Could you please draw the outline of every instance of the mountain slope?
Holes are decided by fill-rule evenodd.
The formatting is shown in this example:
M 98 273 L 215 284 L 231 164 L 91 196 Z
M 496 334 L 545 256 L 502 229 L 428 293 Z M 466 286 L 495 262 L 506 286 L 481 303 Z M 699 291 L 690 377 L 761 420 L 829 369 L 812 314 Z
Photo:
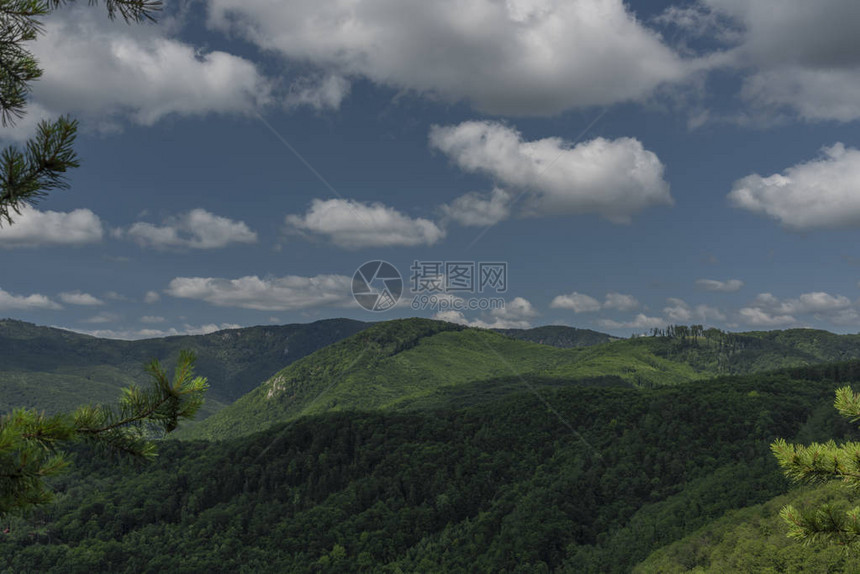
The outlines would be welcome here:
M 656 551 L 633 569 L 634 574 L 678 574 L 689 572 L 700 574 L 721 574 L 725 572 L 780 572 L 786 574 L 817 572 L 860 572 L 860 557 L 837 546 L 805 545 L 787 537 L 787 527 L 778 514 L 783 506 L 790 504 L 800 507 L 819 507 L 825 504 L 833 504 L 841 513 L 856 506 L 852 492 L 841 485 L 833 483 L 825 486 L 795 490 L 762 504 L 738 510 L 714 521 L 682 539 Z
M 625 573 L 657 548 L 682 538 L 732 509 L 762 503 L 788 488 L 767 446 L 777 435 L 796 441 L 803 436 L 832 435 L 829 419 L 814 416 L 821 408 L 832 407 L 835 368 L 805 371 L 819 380 L 795 380 L 785 373 L 723 378 L 655 389 L 563 387 L 545 391 L 546 404 L 527 392 L 510 394 L 501 400 L 466 408 L 410 412 L 336 412 L 310 416 L 237 440 L 214 443 L 167 441 L 153 465 L 115 467 L 99 457 L 80 457 L 73 472 L 55 484 L 62 491 L 56 506 L 30 521 L 9 521 L 9 534 L 0 536 L 0 570 L 14 572 L 242 572 L 498 572 Z
M 564 326 L 550 325 L 527 329 L 494 329 L 495 331 L 512 338 L 562 348 L 586 347 L 610 342 L 619 339 L 610 335 L 588 329 L 583 329 Z
M 405 319 L 379 323 L 348 339 L 319 351 L 287 367 L 214 417 L 202 422 L 190 433 L 176 436 L 219 439 L 261 430 L 277 422 L 332 410 L 409 409 L 419 404 L 425 408 L 434 406 L 433 395 L 443 404 L 446 394 L 459 392 L 465 387 L 484 381 L 482 392 L 497 385 L 505 392 L 527 389 L 529 384 L 568 384 L 576 380 L 589 379 L 605 384 L 605 377 L 615 377 L 617 381 L 649 385 L 674 384 L 700 378 L 711 373 L 696 371 L 688 365 L 656 357 L 644 343 L 635 341 L 573 349 L 563 349 L 514 339 L 491 331 L 467 328 L 454 324 L 422 319 Z
M 534 386 L 560 386 L 572 384 L 631 384 L 644 387 L 672 385 L 724 374 L 742 374 L 824 362 L 832 357 L 860 357 L 860 345 L 856 336 L 841 336 L 809 330 L 786 331 L 780 336 L 763 337 L 760 333 L 734 334 L 711 331 L 708 336 L 640 337 L 585 347 L 564 349 L 514 339 L 495 332 L 424 319 L 404 319 L 379 323 L 348 339 L 321 350 L 289 366 L 227 408 L 178 437 L 221 439 L 257 431 L 276 423 L 333 410 L 409 409 L 451 406 L 454 396 L 468 404 L 486 400 L 494 400 L 505 393 Z
M 29 406 L 50 412 L 65 410 L 78 404 L 116 400 L 119 387 L 147 380 L 142 366 L 154 358 L 169 366 L 173 364 L 182 348 L 198 353 L 197 372 L 209 379 L 210 387 L 205 408 L 210 412 L 251 390 L 276 372 L 297 359 L 366 328 L 368 323 L 343 319 L 335 319 L 306 324 L 254 327 L 226 330 L 206 335 L 172 337 L 134 341 L 102 339 L 58 329 L 38 326 L 14 320 L 0 320 L 0 413 L 19 406 Z

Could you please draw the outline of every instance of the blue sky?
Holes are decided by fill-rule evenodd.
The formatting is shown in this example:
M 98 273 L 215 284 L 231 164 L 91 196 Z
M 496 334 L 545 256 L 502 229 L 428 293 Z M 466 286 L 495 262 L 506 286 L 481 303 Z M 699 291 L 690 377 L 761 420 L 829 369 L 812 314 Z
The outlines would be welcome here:
M 493 311 L 421 310 L 418 314 L 482 326 L 517 327 L 563 324 L 625 335 L 672 323 L 700 323 L 736 331 L 811 326 L 844 333 L 860 330 L 860 132 L 860 44 L 853 29 L 860 7 L 851 0 L 717 0 L 625 3 L 615 0 L 297 1 L 213 0 L 168 4 L 157 25 L 111 24 L 98 8 L 66 8 L 45 19 L 45 34 L 31 46 L 46 71 L 34 89 L 28 116 L 0 136 L 7 146 L 24 140 L 38 119 L 69 112 L 82 121 L 77 149 L 83 165 L 71 175 L 71 190 L 54 193 L 0 232 L 0 315 L 111 337 L 135 338 L 334 317 L 376 320 L 416 315 L 406 303 L 380 314 L 364 311 L 350 296 L 351 277 L 363 262 L 380 259 L 396 265 L 407 280 L 412 261 L 505 261 L 508 265 L 507 306 Z

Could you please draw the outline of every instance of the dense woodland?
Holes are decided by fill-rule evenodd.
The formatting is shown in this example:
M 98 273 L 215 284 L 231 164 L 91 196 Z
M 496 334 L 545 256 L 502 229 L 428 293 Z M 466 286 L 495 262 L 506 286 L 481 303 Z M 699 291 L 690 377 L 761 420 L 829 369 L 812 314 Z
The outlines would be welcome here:
M 5 517 L 0 545 L 3 568 L 16 572 L 279 572 L 476 572 L 626 572 L 655 550 L 692 533 L 731 510 L 767 501 L 789 489 L 768 449 L 776 436 L 804 442 L 853 436 L 854 430 L 832 411 L 832 392 L 839 382 L 855 380 L 860 371 L 858 362 L 766 374 L 724 378 L 659 389 L 577 387 L 541 387 L 545 403 L 527 391 L 468 407 L 409 412 L 337 412 L 301 418 L 254 435 L 222 443 L 167 441 L 155 463 L 142 467 L 90 457 L 80 451 L 73 472 L 55 481 L 59 502 L 26 518 Z

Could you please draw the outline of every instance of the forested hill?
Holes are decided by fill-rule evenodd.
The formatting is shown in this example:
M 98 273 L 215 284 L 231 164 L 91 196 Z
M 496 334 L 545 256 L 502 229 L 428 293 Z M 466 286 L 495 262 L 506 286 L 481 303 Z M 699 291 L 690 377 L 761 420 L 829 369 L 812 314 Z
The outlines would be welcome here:
M 407 410 L 448 407 L 454 404 L 474 404 L 531 387 L 594 384 L 628 384 L 641 387 L 672 385 L 724 374 L 743 374 L 860 357 L 859 337 L 811 330 L 739 334 L 677 326 L 659 335 L 621 340 L 587 347 L 563 349 L 515 339 L 490 331 L 424 319 L 405 319 L 378 323 L 356 335 L 299 360 L 212 417 L 179 434 L 183 437 L 222 439 L 258 431 L 276 423 L 333 410 Z
M 527 329 L 495 329 L 495 331 L 512 338 L 562 348 L 586 347 L 610 342 L 619 339 L 610 335 L 596 331 L 571 327 L 554 325 L 550 325 Z
M 6 412 L 15 407 L 28 406 L 51 412 L 66 410 L 78 404 L 116 401 L 121 387 L 145 380 L 144 364 L 157 358 L 168 366 L 172 365 L 182 348 L 198 353 L 197 371 L 209 379 L 210 389 L 207 399 L 210 406 L 231 402 L 297 359 L 358 332 L 370 324 L 347 319 L 325 320 L 307 324 L 252 327 L 226 330 L 206 335 L 181 336 L 133 341 L 104 339 L 8 319 L 0 321 L 0 412 Z
M 475 404 L 532 386 L 580 384 L 653 386 L 679 383 L 724 374 L 739 374 L 860 357 L 860 337 L 806 329 L 767 332 L 733 333 L 678 326 L 652 336 L 605 342 L 612 337 L 588 330 L 554 326 L 496 332 L 423 319 L 404 319 L 374 324 L 336 318 L 308 324 L 250 327 L 202 335 L 131 341 L 108 340 L 11 320 L 0 320 L 0 411 L 26 405 L 53 413 L 78 404 L 116 401 L 120 387 L 145 379 L 143 365 L 154 357 L 170 365 L 183 347 L 198 353 L 197 372 L 209 379 L 211 386 L 198 428 L 186 428 L 179 436 L 224 438 L 258 430 L 280 421 L 331 410 L 444 408 L 456 404 Z M 238 399 L 236 403 L 211 420 L 205 419 Z
M 80 573 L 310 572 L 331 573 L 390 572 L 627 573 L 653 551 L 690 534 L 733 509 L 765 502 L 789 488 L 768 448 L 777 436 L 796 441 L 847 438 L 855 431 L 832 410 L 833 390 L 843 380 L 857 380 L 858 364 L 716 379 L 653 389 L 576 387 L 542 388 L 542 401 L 527 390 L 470 407 L 408 412 L 334 412 L 304 417 L 240 439 L 218 443 L 167 441 L 152 465 L 119 467 L 100 457 L 80 456 L 71 474 L 58 480 L 59 502 L 27 520 L 6 518 L 0 538 L 0 570 L 11 572 Z M 468 331 L 442 330 L 448 336 Z
M 214 416 L 178 436 L 217 439 L 226 438 L 260 430 L 278 422 L 333 410 L 354 410 L 435 408 L 447 406 L 454 396 L 460 404 L 492 399 L 514 391 L 521 391 L 529 385 L 556 385 L 585 380 L 599 384 L 658 384 L 662 382 L 680 383 L 705 376 L 686 364 L 657 357 L 642 343 L 628 341 L 574 349 L 563 349 L 515 339 L 487 330 L 468 328 L 456 324 L 424 319 L 405 319 L 379 323 L 354 336 L 317 352 L 285 368 L 263 384 Z
M 145 379 L 143 364 L 155 358 L 171 365 L 181 349 L 194 350 L 198 356 L 198 372 L 209 378 L 210 388 L 202 416 L 206 416 L 255 388 L 295 360 L 356 333 L 373 324 L 349 319 L 322 320 L 313 323 L 228 329 L 205 335 L 179 336 L 130 341 L 99 338 L 61 329 L 46 327 L 11 319 L 0 319 L 0 412 L 6 412 L 15 407 L 27 406 L 53 413 L 79 404 L 116 401 L 120 388 Z M 606 342 L 610 336 L 587 330 L 568 327 L 541 327 L 508 332 L 509 336 L 556 346 L 581 346 Z

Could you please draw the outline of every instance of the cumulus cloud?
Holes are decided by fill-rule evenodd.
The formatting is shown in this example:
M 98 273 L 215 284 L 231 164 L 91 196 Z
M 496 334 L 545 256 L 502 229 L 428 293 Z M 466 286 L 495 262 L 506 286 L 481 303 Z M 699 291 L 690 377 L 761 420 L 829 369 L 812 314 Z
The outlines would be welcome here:
M 219 307 L 233 307 L 271 311 L 281 311 L 303 309 L 322 306 L 346 306 L 354 303 L 351 294 L 352 278 L 339 275 L 320 275 L 308 277 L 290 275 L 285 277 L 265 278 L 250 276 L 233 279 L 206 277 L 178 277 L 173 279 L 165 292 L 174 297 L 201 300 Z
M 150 125 L 171 114 L 200 116 L 210 113 L 249 113 L 270 99 L 270 84 L 253 63 L 243 58 L 220 51 L 204 51 L 169 36 L 171 26 L 128 26 L 121 22 L 111 22 L 95 11 L 83 9 L 60 10 L 45 21 L 45 32 L 31 48 L 44 69 L 44 76 L 34 86 L 35 105 L 51 114 L 71 113 L 100 128 L 117 128 L 120 118 L 144 125 Z
M 756 173 L 736 181 L 728 197 L 734 206 L 775 218 L 788 228 L 799 230 L 860 226 L 860 151 L 837 143 L 822 150 L 822 156 L 814 160 L 789 167 L 780 174 L 774 174 L 764 178 Z
M 142 316 L 139 322 L 152 324 L 165 322 L 165 318 L 161 316 Z
M 743 281 L 736 279 L 731 279 L 723 281 L 710 279 L 700 279 L 696 281 L 696 286 L 700 289 L 707 291 L 720 292 L 736 292 L 744 285 Z
M 257 242 L 257 234 L 248 227 L 246 223 L 215 215 L 203 209 L 199 208 L 181 215 L 167 218 L 162 226 L 144 222 L 137 222 L 121 233 L 132 239 L 140 245 L 157 249 L 210 249 L 221 248 L 234 243 L 248 244 Z
M 15 295 L 0 288 L 0 310 L 11 310 L 60 309 L 63 307 L 48 297 L 40 294 L 22 295 Z
M 576 313 L 581 313 L 599 311 L 602 307 L 600 301 L 588 295 L 576 292 L 568 294 L 556 296 L 550 304 L 550 308 L 556 308 L 573 310 Z
M 78 209 L 68 212 L 42 211 L 26 206 L 18 217 L 13 216 L 14 224 L 0 226 L 0 247 L 7 248 L 50 246 L 65 245 L 76 246 L 100 242 L 104 234 L 104 229 L 100 218 L 88 209 Z
M 489 121 L 468 121 L 455 126 L 433 126 L 429 138 L 430 146 L 444 153 L 465 172 L 487 174 L 508 189 L 524 194 L 521 204 L 523 215 L 538 216 L 596 213 L 615 223 L 628 223 L 633 215 L 648 207 L 673 204 L 668 185 L 664 178 L 664 167 L 656 154 L 645 149 L 641 142 L 633 138 L 606 139 L 598 138 L 575 145 L 555 137 L 526 142 L 518 131 L 502 123 Z M 467 206 L 482 198 L 473 195 L 457 199 Z M 505 207 L 504 197 L 496 202 Z M 504 212 L 497 208 L 495 218 Z
M 68 304 L 86 306 L 93 306 L 104 305 L 103 301 L 89 294 L 78 291 L 74 291 L 70 292 L 64 292 L 59 294 L 59 297 L 62 302 Z
M 698 323 L 705 324 L 726 320 L 726 314 L 714 307 L 704 304 L 692 305 L 679 298 L 668 298 L 661 317 L 651 316 L 641 313 L 637 314 L 633 319 L 626 321 L 604 318 L 597 319 L 596 323 L 605 329 L 648 329 L 662 327 L 673 323 L 686 324 L 694 324 Z M 622 296 L 631 300 L 623 299 L 629 305 L 614 308 L 620 310 L 629 310 L 639 306 L 639 302 L 629 296 Z M 607 303 L 602 305 L 602 309 L 613 309 L 609 304 L 612 294 L 607 294 Z
M 486 319 L 467 319 L 462 311 L 454 310 L 446 310 L 438 312 L 432 317 L 435 319 L 460 324 L 472 327 L 490 329 L 527 329 L 531 327 L 530 320 L 538 315 L 532 304 L 527 300 L 521 297 L 516 297 L 510 301 L 507 301 L 504 307 L 491 310 Z
M 293 83 L 284 103 L 288 108 L 306 106 L 319 110 L 338 109 L 342 101 L 350 94 L 351 84 L 347 79 L 338 75 L 331 74 L 321 77 L 301 78 Z
M 741 322 L 747 325 L 757 327 L 775 327 L 784 326 L 797 323 L 797 319 L 790 315 L 782 315 L 773 313 L 757 307 L 743 307 L 739 312 Z
M 740 321 L 748 325 L 765 327 L 791 325 L 799 322 L 797 317 L 803 315 L 812 315 L 815 319 L 838 324 L 846 324 L 855 323 L 859 316 L 850 299 L 842 295 L 834 295 L 824 292 L 811 292 L 802 294 L 795 298 L 781 299 L 770 293 L 760 293 L 749 306 L 743 308 L 739 311 Z
M 576 292 L 569 294 L 556 296 L 550 304 L 551 308 L 569 309 L 577 313 L 593 312 L 605 309 L 624 311 L 629 311 L 638 308 L 640 304 L 636 298 L 630 295 L 613 292 L 607 293 L 602 303 L 598 300 L 588 295 Z
M 527 299 L 520 297 L 515 297 L 514 299 L 507 301 L 504 307 L 492 310 L 490 313 L 492 317 L 503 320 L 520 321 L 530 319 L 536 317 L 538 313 Z
M 860 17 L 860 4 L 852 0 L 821 0 L 813 3 L 803 0 L 781 0 L 777 8 L 773 0 L 704 0 L 696 7 L 676 14 L 676 22 L 686 22 L 691 26 L 711 26 L 710 36 L 731 42 L 733 47 L 720 60 L 734 67 L 748 70 L 741 93 L 747 101 L 757 107 L 778 112 L 789 110 L 805 119 L 851 121 L 860 118 L 860 48 L 857 44 L 855 23 Z
M 510 204 L 513 198 L 509 192 L 496 187 L 491 193 L 487 194 L 472 192 L 455 199 L 450 205 L 442 205 L 442 211 L 446 217 L 464 226 L 490 226 L 510 217 Z
M 209 26 L 239 34 L 264 50 L 278 53 L 290 61 L 308 62 L 329 73 L 367 78 L 379 84 L 453 101 L 466 100 L 482 111 L 508 115 L 548 115 L 575 107 L 611 104 L 644 98 L 661 84 L 678 80 L 687 73 L 687 64 L 663 44 L 658 34 L 642 25 L 620 0 L 584 0 L 575 2 L 466 0 L 427 2 L 416 0 L 378 0 L 349 4 L 332 0 L 293 0 L 285 3 L 266 0 L 214 0 L 209 3 Z
M 851 306 L 851 302 L 847 297 L 840 295 L 832 295 L 825 292 L 802 293 L 798 298 L 780 299 L 769 293 L 758 294 L 754 302 L 755 306 L 770 310 L 778 313 L 787 314 L 812 313 L 828 313 L 843 310 Z
M 110 323 L 115 322 L 121 319 L 121 318 L 118 314 L 109 312 L 102 312 L 81 321 L 85 323 L 95 324 Z
M 306 215 L 288 215 L 285 220 L 288 231 L 313 234 L 324 236 L 337 246 L 348 249 L 375 247 L 433 245 L 445 236 L 445 231 L 430 220 L 419 218 L 411 218 L 392 208 L 379 203 L 368 204 L 350 200 L 333 199 L 329 200 L 314 200 Z
M 639 302 L 634 296 L 612 292 L 607 294 L 603 306 L 604 309 L 612 309 L 620 311 L 630 311 L 639 307 Z
M 667 300 L 668 306 L 663 309 L 667 323 L 705 323 L 715 321 L 723 321 L 727 318 L 719 309 L 703 304 L 692 306 L 680 298 L 670 298 Z
M 666 326 L 667 322 L 664 318 L 656 317 L 652 317 L 639 313 L 631 321 L 618 321 L 610 319 L 600 319 L 596 322 L 602 327 L 608 329 L 646 329 Z
M 150 328 L 138 329 L 94 329 L 90 330 L 74 329 L 67 329 L 76 332 L 101 338 L 125 340 L 136 340 L 154 338 L 159 338 L 182 335 L 203 335 L 213 333 L 221 330 L 241 328 L 241 325 L 230 323 L 225 323 L 217 324 L 211 323 L 197 326 L 186 324 L 180 329 L 173 327 L 166 329 L 154 329 Z
M 145 294 L 144 299 L 144 303 L 150 304 L 158 302 L 161 298 L 159 293 L 155 291 L 150 290 Z

